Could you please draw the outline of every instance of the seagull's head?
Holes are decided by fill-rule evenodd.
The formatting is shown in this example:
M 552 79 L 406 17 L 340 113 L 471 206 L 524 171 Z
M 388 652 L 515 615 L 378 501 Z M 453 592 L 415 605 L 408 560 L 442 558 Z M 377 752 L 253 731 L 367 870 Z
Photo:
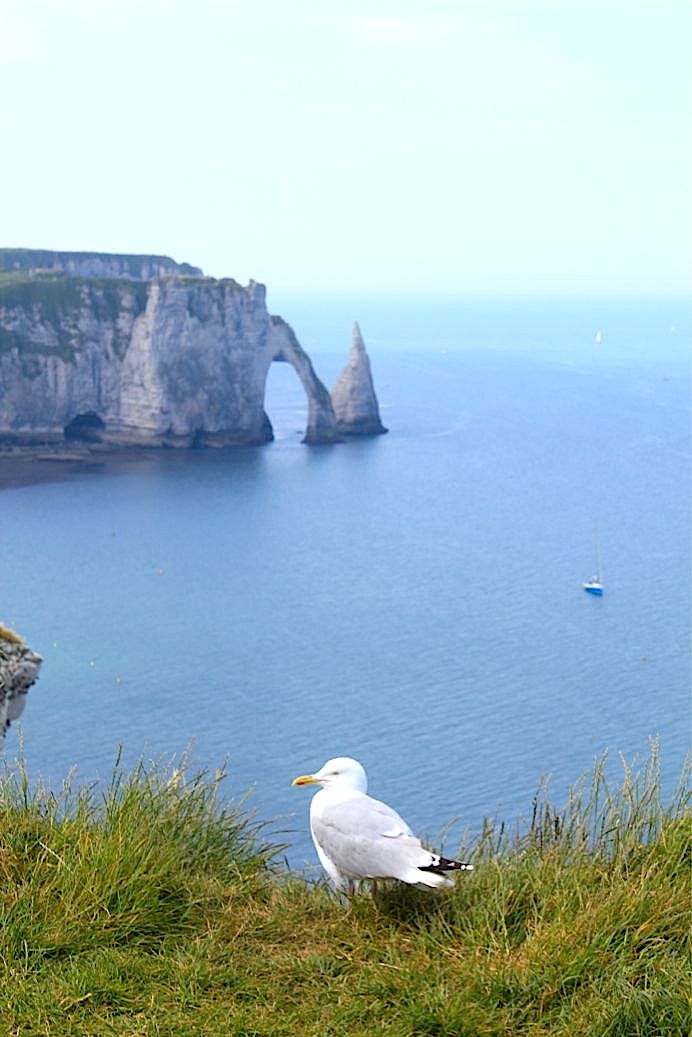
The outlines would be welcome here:
M 354 759 L 345 757 L 331 759 L 324 764 L 320 770 L 313 774 L 303 775 L 295 778 L 292 784 L 298 786 L 314 784 L 318 784 L 325 788 L 349 789 L 365 793 L 367 789 L 367 779 L 364 769 L 360 763 Z

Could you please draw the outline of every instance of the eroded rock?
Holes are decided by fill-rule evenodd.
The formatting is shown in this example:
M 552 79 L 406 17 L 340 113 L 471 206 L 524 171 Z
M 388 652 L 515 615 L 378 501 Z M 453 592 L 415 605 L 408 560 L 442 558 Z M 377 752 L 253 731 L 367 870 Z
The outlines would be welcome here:
M 387 432 L 380 419 L 378 403 L 374 388 L 369 360 L 358 322 L 353 325 L 351 349 L 347 365 L 337 381 L 332 393 L 332 400 L 339 434 L 351 436 L 370 436 Z
M 54 444 L 66 440 L 120 446 L 222 446 L 265 443 L 272 438 L 271 425 L 263 407 L 269 365 L 278 357 L 291 363 L 304 386 L 309 406 L 305 443 L 333 443 L 339 439 L 331 398 L 288 324 L 267 312 L 265 287 L 252 280 L 245 288 L 233 280 L 203 277 L 197 270 L 161 257 L 137 257 L 0 250 L 0 439 L 12 444 Z M 55 261 L 53 269 L 26 267 L 33 258 L 37 264 Z M 98 270 L 108 276 L 90 276 Z

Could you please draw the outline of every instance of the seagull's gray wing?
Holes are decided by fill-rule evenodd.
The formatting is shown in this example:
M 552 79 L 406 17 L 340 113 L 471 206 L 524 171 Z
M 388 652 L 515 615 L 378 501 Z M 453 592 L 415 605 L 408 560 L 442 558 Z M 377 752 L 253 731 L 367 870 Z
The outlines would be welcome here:
M 312 832 L 316 843 L 341 874 L 351 878 L 402 878 L 412 870 L 431 863 L 434 856 L 422 848 L 420 843 L 404 820 L 389 806 L 366 795 L 359 795 L 345 800 L 325 804 L 311 819 Z

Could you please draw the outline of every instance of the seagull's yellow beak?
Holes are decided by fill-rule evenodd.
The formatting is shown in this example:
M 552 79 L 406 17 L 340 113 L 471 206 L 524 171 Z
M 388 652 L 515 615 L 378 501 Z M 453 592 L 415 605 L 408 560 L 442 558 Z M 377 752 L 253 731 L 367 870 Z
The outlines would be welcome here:
M 295 778 L 292 783 L 292 786 L 301 786 L 311 784 L 315 784 L 319 783 L 315 776 L 311 775 L 302 775 Z

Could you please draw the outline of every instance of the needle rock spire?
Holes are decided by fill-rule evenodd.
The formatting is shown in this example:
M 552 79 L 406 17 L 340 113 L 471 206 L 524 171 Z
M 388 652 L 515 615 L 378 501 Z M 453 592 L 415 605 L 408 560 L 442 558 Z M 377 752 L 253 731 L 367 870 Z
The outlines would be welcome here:
M 337 381 L 332 393 L 332 401 L 337 423 L 339 434 L 352 436 L 361 435 L 366 437 L 387 432 L 380 419 L 378 403 L 373 384 L 369 360 L 358 322 L 353 327 L 351 350 L 348 363 Z

